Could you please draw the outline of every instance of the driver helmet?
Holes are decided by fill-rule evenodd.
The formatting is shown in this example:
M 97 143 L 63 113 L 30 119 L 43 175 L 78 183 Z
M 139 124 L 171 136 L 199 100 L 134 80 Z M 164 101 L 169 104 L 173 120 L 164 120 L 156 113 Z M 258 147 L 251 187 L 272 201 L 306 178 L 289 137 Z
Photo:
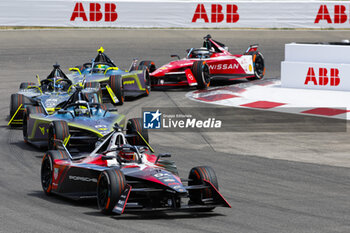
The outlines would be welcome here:
M 87 108 L 87 102 L 82 100 L 79 100 L 74 103 L 79 104 L 81 105 L 75 107 L 74 112 L 75 116 L 89 116 L 89 109 Z M 86 106 L 84 106 L 85 104 Z
M 195 49 L 192 51 L 190 57 L 193 58 L 208 58 L 210 57 L 210 53 L 208 49 L 203 47 L 204 48 Z
M 118 155 L 120 158 L 122 162 L 131 163 L 131 162 L 135 162 L 137 157 L 135 152 L 131 151 L 120 151 L 118 154 Z
M 109 68 L 109 66 L 105 64 L 98 64 L 94 66 L 93 71 L 95 73 L 104 73 L 107 68 Z
M 58 91 L 63 91 L 65 87 L 65 83 L 62 79 L 61 81 L 54 83 L 55 90 Z M 55 76 L 56 80 L 61 79 L 60 77 L 56 77 Z

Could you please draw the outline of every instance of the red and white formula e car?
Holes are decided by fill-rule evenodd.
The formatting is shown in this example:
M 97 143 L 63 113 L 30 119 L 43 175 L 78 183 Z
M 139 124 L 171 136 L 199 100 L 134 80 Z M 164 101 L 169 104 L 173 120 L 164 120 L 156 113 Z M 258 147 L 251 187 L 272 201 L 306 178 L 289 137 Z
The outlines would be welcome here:
M 155 63 L 151 61 L 141 61 L 140 65 L 147 66 L 150 72 L 152 87 L 166 87 L 189 86 L 195 86 L 199 89 L 203 89 L 209 86 L 211 79 L 218 79 L 222 78 L 230 80 L 241 79 L 245 78 L 251 80 L 262 79 L 265 73 L 265 68 L 263 55 L 257 51 L 259 45 L 251 45 L 244 54 L 234 55 L 230 53 L 225 45 L 212 39 L 210 35 L 207 35 L 204 39 L 203 47 L 199 48 L 194 48 L 188 49 L 186 57 L 182 59 L 177 55 L 171 55 L 171 57 L 177 57 L 178 59 L 162 66 L 160 68 L 156 69 Z
M 73 199 L 97 198 L 97 203 L 102 213 L 107 214 L 137 211 L 210 211 L 219 206 L 231 208 L 230 205 L 219 192 L 218 180 L 213 169 L 207 166 L 200 166 L 192 168 L 189 173 L 188 179 L 181 179 L 178 174 L 177 168 L 174 162 L 166 159 L 171 154 L 161 154 L 157 156 L 152 153 L 153 149 L 147 144 L 148 132 L 141 128 L 141 118 L 134 118 L 129 120 L 125 135 L 119 126 L 115 125 L 114 131 L 105 136 L 103 141 L 99 142 L 91 153 L 83 153 L 79 152 L 73 156 L 67 149 L 61 140 L 56 140 L 57 150 L 51 150 L 46 153 L 42 161 L 41 174 L 41 181 L 44 192 L 49 195 L 53 193 Z

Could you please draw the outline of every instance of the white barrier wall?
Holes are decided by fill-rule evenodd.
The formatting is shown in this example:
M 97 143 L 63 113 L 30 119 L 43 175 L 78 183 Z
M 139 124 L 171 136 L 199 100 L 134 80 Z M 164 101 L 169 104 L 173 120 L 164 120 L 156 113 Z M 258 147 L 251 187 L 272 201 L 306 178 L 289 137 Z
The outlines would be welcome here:
M 0 26 L 48 26 L 71 27 L 154 27 L 160 28 L 164 27 L 189 28 L 293 28 L 350 28 L 350 2 L 344 1 L 220 1 L 177 0 L 173 1 L 127 0 L 116 1 L 94 0 L 87 1 L 57 0 L 0 0 Z
M 350 46 L 331 45 L 313 44 L 297 44 L 293 43 L 291 44 L 286 44 L 285 49 L 285 60 L 281 64 L 281 87 L 287 87 L 309 89 L 334 90 L 350 90 L 350 60 L 349 56 L 350 52 Z

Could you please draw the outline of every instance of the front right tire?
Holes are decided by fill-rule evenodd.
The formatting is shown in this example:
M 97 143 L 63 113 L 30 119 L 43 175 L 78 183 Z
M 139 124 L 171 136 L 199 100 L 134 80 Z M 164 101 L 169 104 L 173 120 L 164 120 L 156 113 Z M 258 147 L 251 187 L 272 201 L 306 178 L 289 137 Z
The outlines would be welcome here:
M 124 101 L 124 90 L 122 80 L 122 76 L 120 75 L 112 75 L 109 80 L 110 86 L 112 90 L 117 98 L 119 102 L 117 105 L 123 105 Z
M 210 167 L 208 166 L 199 166 L 191 169 L 189 175 L 189 180 L 188 184 L 189 186 L 194 185 L 205 185 L 204 179 L 210 182 L 219 191 L 219 187 L 215 171 Z M 189 194 L 190 202 L 192 202 L 198 204 L 203 204 L 203 199 L 205 199 L 214 198 L 213 194 L 210 188 L 206 188 L 198 190 L 194 189 L 195 190 L 189 190 Z M 212 207 L 208 208 L 201 208 L 202 211 L 210 211 L 214 209 L 216 207 Z
M 263 79 L 263 78 L 265 74 L 265 68 L 264 59 L 263 55 L 259 52 L 257 51 L 253 51 L 255 52 L 249 52 L 248 54 L 252 55 L 253 64 L 254 68 L 254 77 L 248 78 L 246 79 L 250 80 L 250 81 Z

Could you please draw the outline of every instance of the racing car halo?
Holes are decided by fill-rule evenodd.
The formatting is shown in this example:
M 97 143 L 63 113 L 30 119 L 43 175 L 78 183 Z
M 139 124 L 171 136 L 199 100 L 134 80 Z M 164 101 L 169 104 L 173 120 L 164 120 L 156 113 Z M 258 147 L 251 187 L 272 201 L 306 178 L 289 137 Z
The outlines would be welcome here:
M 258 50 L 258 45 L 251 45 L 244 54 L 234 55 L 230 53 L 225 45 L 211 38 L 208 34 L 204 39 L 203 47 L 199 48 L 188 48 L 186 57 L 182 59 L 177 55 L 171 55 L 171 57 L 175 57 L 179 59 L 164 65 L 157 69 L 153 61 L 144 61 L 140 62 L 140 66 L 147 66 L 150 71 L 150 75 L 152 87 L 172 87 L 195 86 L 199 89 L 203 89 L 209 86 L 211 79 L 226 79 L 230 80 L 243 79 L 253 80 L 262 79 L 265 73 L 265 68 L 263 55 Z
M 75 83 L 79 83 L 84 81 L 88 83 L 93 84 L 95 88 L 101 88 L 104 98 L 104 102 L 111 101 L 110 103 L 122 105 L 124 102 L 124 96 L 130 96 L 134 97 L 142 95 L 148 96 L 151 90 L 149 74 L 147 67 L 139 66 L 134 66 L 137 61 L 133 61 L 129 70 L 123 70 L 117 67 L 111 59 L 104 53 L 104 49 L 102 47 L 96 51 L 98 51 L 97 57 L 90 62 L 69 69 L 73 73 L 67 76 Z
M 180 179 L 174 162 L 165 159 L 171 154 L 161 154 L 157 156 L 151 153 L 153 149 L 147 144 L 148 133 L 140 129 L 141 119 L 132 119 L 127 123 L 136 123 L 134 128 L 129 128 L 125 135 L 120 127 L 116 126 L 114 130 L 89 154 L 80 154 L 73 156 L 60 140 L 56 140 L 58 150 L 49 150 L 43 157 L 41 169 L 41 182 L 43 190 L 47 195 L 56 194 L 73 199 L 96 198 L 99 209 L 105 214 L 121 214 L 125 211 L 140 211 L 173 210 L 177 211 L 190 210 L 210 211 L 219 206 L 231 207 L 219 192 L 218 182 L 214 170 L 206 165 L 192 168 L 187 179 Z

